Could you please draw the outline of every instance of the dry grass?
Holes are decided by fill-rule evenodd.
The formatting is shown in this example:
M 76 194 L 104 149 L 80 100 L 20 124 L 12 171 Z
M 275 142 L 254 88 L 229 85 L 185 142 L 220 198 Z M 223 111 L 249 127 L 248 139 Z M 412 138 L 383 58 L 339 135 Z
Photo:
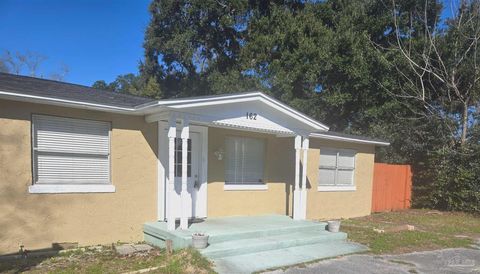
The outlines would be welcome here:
M 21 272 L 30 273 L 124 273 L 138 270 L 152 268 L 148 273 L 214 273 L 211 267 L 211 263 L 203 257 L 195 249 L 186 249 L 177 251 L 170 255 L 161 249 L 155 249 L 151 251 L 143 253 L 138 253 L 128 256 L 121 256 L 115 253 L 111 247 L 104 247 L 101 251 L 93 249 L 78 250 L 64 253 L 58 256 L 47 258 L 31 258 L 0 262 L 0 272 L 5 273 L 17 273 Z
M 342 230 L 348 233 L 349 239 L 353 241 L 368 245 L 372 253 L 378 254 L 385 253 L 402 253 L 416 251 L 432 250 L 442 248 L 469 247 L 473 244 L 475 240 L 480 238 L 480 217 L 470 214 L 455 212 L 443 212 L 431 210 L 409 210 L 397 212 L 378 213 L 365 217 L 346 220 L 342 222 Z M 415 231 L 408 231 L 377 233 L 372 229 L 386 229 L 406 224 L 415 225 Z

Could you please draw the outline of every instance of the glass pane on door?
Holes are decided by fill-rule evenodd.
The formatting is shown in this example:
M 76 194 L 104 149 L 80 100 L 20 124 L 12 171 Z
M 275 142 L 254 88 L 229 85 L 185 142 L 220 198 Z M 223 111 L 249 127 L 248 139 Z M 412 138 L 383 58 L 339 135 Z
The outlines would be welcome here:
M 175 177 L 182 177 L 182 139 L 180 138 L 175 138 L 175 155 L 174 159 L 175 167 Z M 192 151 L 192 144 L 191 139 L 188 139 L 188 147 L 187 152 L 188 150 L 187 157 L 187 177 L 191 177 L 191 173 L 192 155 L 191 157 Z

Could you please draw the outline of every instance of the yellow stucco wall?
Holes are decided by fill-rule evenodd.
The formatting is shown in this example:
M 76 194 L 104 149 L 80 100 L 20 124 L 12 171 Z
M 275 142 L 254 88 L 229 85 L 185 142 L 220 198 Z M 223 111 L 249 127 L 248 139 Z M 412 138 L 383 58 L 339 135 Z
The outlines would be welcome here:
M 308 188 L 307 211 L 307 219 L 331 219 L 357 217 L 371 214 L 372 187 L 375 150 L 375 147 L 371 145 L 363 145 L 348 143 L 321 140 L 310 138 L 310 148 L 308 152 L 307 169 L 307 184 Z M 336 192 L 319 192 L 317 189 L 319 160 L 321 147 L 327 147 L 349 149 L 356 150 L 354 178 L 356 187 L 356 191 Z
M 273 135 L 252 133 L 240 131 L 215 128 L 209 128 L 208 179 L 208 197 L 207 201 L 208 215 L 210 217 L 232 216 L 239 215 L 257 215 L 276 214 L 289 215 L 291 212 L 291 207 L 292 195 L 290 182 L 294 179 L 293 167 L 294 160 L 293 141 L 288 138 L 277 138 Z M 268 190 L 250 191 L 228 191 L 224 190 L 225 175 L 225 160 L 219 160 L 215 157 L 214 152 L 221 148 L 225 149 L 225 137 L 229 135 L 262 138 L 266 140 L 266 146 L 265 181 L 268 186 Z
M 147 124 L 142 117 L 129 116 L 27 103 L 0 100 L 0 254 L 18 251 L 19 245 L 24 244 L 26 249 L 48 248 L 52 242 L 78 242 L 82 245 L 99 244 L 106 244 L 118 241 L 139 241 L 143 239 L 142 226 L 144 222 L 156 220 L 157 199 L 156 195 L 157 191 L 157 131 L 156 124 Z M 112 122 L 111 145 L 111 154 L 112 182 L 116 188 L 116 193 L 54 194 L 28 194 L 28 186 L 32 184 L 31 157 L 31 114 L 41 114 L 107 121 Z
M 237 215 L 254 215 L 277 214 L 291 215 L 293 199 L 292 187 L 294 183 L 294 163 L 295 155 L 293 138 L 278 138 L 273 135 L 251 133 L 233 130 L 210 128 L 209 133 L 208 205 L 208 216 L 213 217 Z M 343 218 L 362 216 L 370 214 L 372 191 L 373 168 L 375 148 L 371 145 L 348 144 L 341 142 L 326 141 L 311 138 L 307 164 L 307 184 L 308 188 L 307 211 L 307 219 L 316 219 Z M 224 189 L 225 173 L 224 160 L 220 161 L 215 158 L 214 152 L 224 147 L 225 139 L 227 135 L 261 138 L 266 140 L 265 180 L 268 186 L 268 190 L 234 191 Z M 358 190 L 350 192 L 318 192 L 317 188 L 320 147 L 348 148 L 357 151 L 356 158 L 355 181 Z

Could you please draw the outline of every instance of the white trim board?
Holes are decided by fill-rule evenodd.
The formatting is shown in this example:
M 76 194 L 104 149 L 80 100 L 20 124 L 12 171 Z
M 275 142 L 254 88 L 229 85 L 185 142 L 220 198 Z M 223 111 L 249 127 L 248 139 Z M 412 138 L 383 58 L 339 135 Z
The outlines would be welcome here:
M 28 192 L 34 194 L 38 194 L 61 193 L 112 193 L 116 191 L 115 186 L 110 184 L 95 184 L 87 185 L 89 184 L 79 185 L 70 185 L 64 184 L 60 185 L 37 184 L 29 186 Z
M 356 185 L 349 185 L 345 186 L 337 185 L 320 185 L 318 186 L 317 187 L 317 191 L 322 192 L 343 192 L 352 191 L 356 191 Z
M 236 184 L 232 183 L 225 183 L 224 186 L 224 190 L 227 191 L 247 191 L 251 190 L 255 191 L 262 190 L 268 190 L 268 185 L 264 184 L 252 184 L 240 183 Z
M 382 146 L 388 146 L 391 144 L 387 142 L 386 142 L 370 140 L 366 140 L 357 138 L 351 137 L 336 136 L 319 133 L 313 133 L 309 135 L 311 136 L 309 137 L 320 139 L 349 142 L 353 143 L 368 144 L 372 144 Z

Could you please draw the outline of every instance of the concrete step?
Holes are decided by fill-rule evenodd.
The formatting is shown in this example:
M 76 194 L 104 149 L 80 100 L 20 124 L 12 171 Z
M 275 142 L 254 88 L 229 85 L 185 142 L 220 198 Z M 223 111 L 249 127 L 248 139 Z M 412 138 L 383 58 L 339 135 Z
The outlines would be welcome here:
M 228 233 L 211 235 L 209 239 L 209 243 L 213 244 L 235 240 L 244 239 L 256 239 L 262 237 L 277 235 L 286 235 L 297 232 L 321 231 L 325 231 L 326 224 L 322 223 L 318 223 L 310 222 L 312 223 L 298 225 L 279 228 L 270 228 L 260 229 L 256 228 L 249 231 L 234 232 Z
M 314 244 L 290 247 L 286 248 L 265 251 L 225 257 L 216 259 L 213 259 L 215 270 L 219 273 L 248 273 L 286 266 L 313 261 L 321 259 L 334 257 L 342 255 L 366 251 L 367 249 L 365 246 L 343 240 L 325 242 Z
M 211 259 L 215 259 L 225 257 L 245 254 L 297 246 L 308 245 L 326 242 L 345 240 L 347 236 L 346 234 L 341 232 L 337 233 L 331 233 L 324 230 L 324 229 L 315 228 L 309 231 L 299 231 L 286 234 L 271 235 L 254 238 L 241 239 L 237 240 L 233 240 L 210 244 L 207 248 L 199 251 L 205 256 Z
M 298 232 L 325 231 L 326 223 L 322 222 L 299 221 L 297 222 L 292 222 L 285 226 L 281 227 L 256 227 L 252 225 L 252 227 L 246 227 L 236 230 L 233 228 L 230 230 L 223 230 L 214 233 L 209 233 L 210 231 L 200 231 L 190 230 L 181 231 L 177 230 L 172 232 L 165 229 L 158 229 L 158 223 L 148 223 L 144 224 L 144 232 L 145 238 L 151 239 L 155 238 L 159 240 L 172 239 L 174 243 L 174 248 L 184 248 L 191 244 L 191 234 L 195 232 L 205 232 L 210 234 L 209 241 L 210 244 L 215 244 L 234 240 L 249 239 L 254 239 L 276 235 L 286 235 Z

